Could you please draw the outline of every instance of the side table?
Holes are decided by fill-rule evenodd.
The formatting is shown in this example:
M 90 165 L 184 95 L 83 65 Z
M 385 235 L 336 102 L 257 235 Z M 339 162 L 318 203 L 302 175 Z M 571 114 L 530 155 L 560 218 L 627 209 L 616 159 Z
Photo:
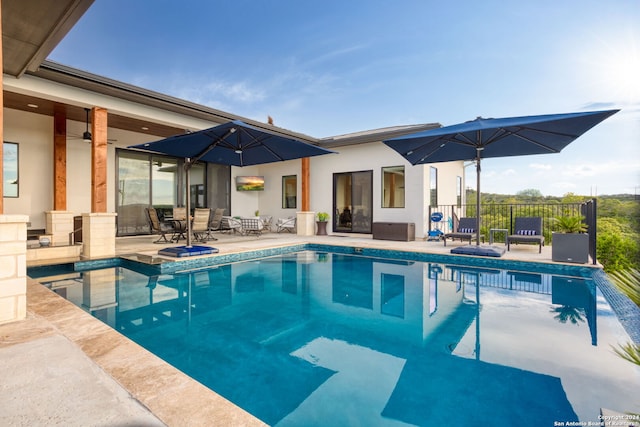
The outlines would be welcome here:
M 504 233 L 504 243 L 506 246 L 507 242 L 508 229 L 498 228 L 491 228 L 489 234 L 489 244 L 493 244 L 494 238 L 494 233 Z

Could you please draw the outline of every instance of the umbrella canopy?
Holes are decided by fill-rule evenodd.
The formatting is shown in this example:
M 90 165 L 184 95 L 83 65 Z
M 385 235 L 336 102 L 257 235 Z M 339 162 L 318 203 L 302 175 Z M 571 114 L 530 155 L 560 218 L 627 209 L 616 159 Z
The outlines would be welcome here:
M 489 158 L 554 153 L 559 152 L 570 143 L 587 131 L 619 110 L 600 111 L 490 119 L 480 118 L 460 124 L 415 133 L 383 141 L 387 145 L 399 153 L 413 165 L 461 160 L 475 160 L 477 172 L 477 210 L 476 245 L 480 245 L 480 166 L 481 158 Z
M 189 189 L 190 180 L 190 169 L 195 162 L 200 161 L 235 166 L 248 166 L 322 155 L 336 152 L 307 143 L 301 140 L 288 137 L 270 130 L 250 125 L 238 120 L 234 120 L 211 128 L 185 134 L 173 136 L 162 140 L 127 147 L 160 153 L 172 156 L 185 158 L 186 184 Z M 191 246 L 191 237 L 189 220 L 187 223 L 187 247 Z M 186 192 L 186 209 L 190 213 L 190 191 Z
M 158 141 L 136 145 L 129 147 L 162 153 L 172 156 L 187 158 L 213 163 L 236 166 L 247 166 L 308 157 L 335 152 L 305 142 L 301 140 L 287 137 L 272 131 L 247 124 L 239 120 L 235 120 L 211 128 L 189 133 L 174 136 Z

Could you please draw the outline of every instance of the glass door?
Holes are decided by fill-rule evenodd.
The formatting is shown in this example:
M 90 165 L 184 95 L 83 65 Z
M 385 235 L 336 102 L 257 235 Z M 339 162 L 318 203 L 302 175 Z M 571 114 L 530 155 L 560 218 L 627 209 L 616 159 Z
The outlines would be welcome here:
M 149 206 L 150 194 L 150 162 L 148 154 L 128 153 L 128 156 L 120 156 L 118 159 L 118 188 L 116 212 L 117 212 L 117 231 L 119 236 L 145 233 L 149 233 L 149 227 L 145 209 Z
M 125 150 L 117 150 L 117 181 L 118 185 L 116 206 L 117 216 L 117 236 L 144 234 L 150 232 L 147 215 L 145 209 L 150 206 L 155 208 L 160 219 L 172 215 L 173 207 L 184 207 L 186 199 L 186 181 L 183 168 L 184 160 L 171 157 Z M 190 190 L 192 208 L 200 207 L 223 208 L 230 213 L 231 166 L 221 165 L 207 163 L 195 163 L 191 169 Z
M 334 190 L 333 199 L 334 201 L 333 230 L 338 232 L 371 233 L 372 215 L 372 198 L 373 194 L 372 183 L 373 171 L 361 171 L 357 172 L 334 173 Z

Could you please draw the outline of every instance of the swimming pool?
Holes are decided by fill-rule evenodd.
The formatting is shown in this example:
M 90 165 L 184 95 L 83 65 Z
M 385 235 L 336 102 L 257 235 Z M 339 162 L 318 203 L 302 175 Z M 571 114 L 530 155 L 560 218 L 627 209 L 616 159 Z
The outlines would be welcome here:
M 446 259 L 412 260 L 322 251 L 317 248 L 188 271 L 144 270 L 113 266 L 60 276 L 55 280 L 39 279 L 51 288 L 201 382 L 271 425 L 430 425 L 450 423 L 473 425 L 552 425 L 557 421 L 597 421 L 600 406 L 622 411 L 637 410 L 638 368 L 614 355 L 610 346 L 630 340 L 590 276 L 591 269 L 492 263 L 472 267 Z

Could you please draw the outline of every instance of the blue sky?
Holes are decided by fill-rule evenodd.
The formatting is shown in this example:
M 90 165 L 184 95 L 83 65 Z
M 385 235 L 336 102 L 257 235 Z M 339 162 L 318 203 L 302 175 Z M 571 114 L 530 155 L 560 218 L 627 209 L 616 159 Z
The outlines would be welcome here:
M 640 0 L 433 1 L 427 0 L 394 1 L 362 0 L 313 2 L 296 0 L 175 1 L 161 0 L 97 0 L 48 58 L 77 68 L 265 122 L 270 114 L 276 125 L 318 138 L 396 125 L 438 122 L 445 126 L 481 117 L 503 117 L 618 108 L 623 110 L 589 131 L 559 154 L 484 160 L 482 172 L 482 191 L 508 194 L 527 189 L 539 189 L 544 195 L 640 193 Z M 469 167 L 467 185 L 475 187 L 475 168 Z

